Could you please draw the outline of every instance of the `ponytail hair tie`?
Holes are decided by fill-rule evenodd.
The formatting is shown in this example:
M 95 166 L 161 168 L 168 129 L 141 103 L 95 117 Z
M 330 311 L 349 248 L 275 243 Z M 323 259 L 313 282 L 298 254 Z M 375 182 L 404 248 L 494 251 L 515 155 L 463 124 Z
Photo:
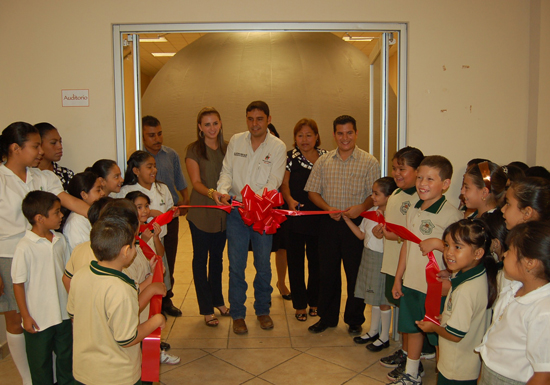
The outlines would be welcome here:
M 508 170 L 507 166 L 502 166 L 502 169 L 507 176 L 508 174 Z
M 489 166 L 489 162 L 485 161 L 484 162 L 478 163 L 478 167 L 485 185 L 489 191 L 490 193 L 491 191 L 491 174 Z

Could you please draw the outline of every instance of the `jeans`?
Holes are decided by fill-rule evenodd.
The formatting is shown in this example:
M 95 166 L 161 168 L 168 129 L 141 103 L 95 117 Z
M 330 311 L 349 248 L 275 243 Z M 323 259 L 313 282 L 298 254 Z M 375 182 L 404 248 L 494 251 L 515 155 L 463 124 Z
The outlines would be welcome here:
M 273 290 L 271 286 L 271 280 L 272 276 L 270 258 L 272 242 L 272 235 L 260 234 L 253 230 L 252 226 L 247 226 L 243 221 L 237 209 L 233 209 L 227 217 L 227 231 L 228 247 L 229 269 L 229 300 L 231 311 L 231 315 L 233 319 L 244 319 L 246 316 L 246 309 L 245 302 L 247 298 L 246 293 L 248 286 L 245 279 L 245 270 L 247 265 L 248 253 L 248 247 L 250 240 L 252 244 L 256 274 L 253 284 L 255 296 L 254 309 L 257 316 L 270 314 L 270 308 L 271 294 Z
M 206 315 L 214 314 L 213 307 L 225 306 L 222 290 L 223 252 L 225 247 L 226 239 L 226 231 L 211 233 L 206 232 L 199 229 L 189 220 L 189 227 L 192 235 L 193 253 L 193 260 L 192 264 L 194 283 L 201 316 Z

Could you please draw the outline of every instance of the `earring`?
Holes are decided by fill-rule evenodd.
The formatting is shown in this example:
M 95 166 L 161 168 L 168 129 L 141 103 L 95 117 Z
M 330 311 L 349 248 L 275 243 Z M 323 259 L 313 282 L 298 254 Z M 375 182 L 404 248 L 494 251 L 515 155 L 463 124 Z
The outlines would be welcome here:
M 199 136 L 200 138 L 204 138 L 204 132 L 201 130 L 199 130 Z

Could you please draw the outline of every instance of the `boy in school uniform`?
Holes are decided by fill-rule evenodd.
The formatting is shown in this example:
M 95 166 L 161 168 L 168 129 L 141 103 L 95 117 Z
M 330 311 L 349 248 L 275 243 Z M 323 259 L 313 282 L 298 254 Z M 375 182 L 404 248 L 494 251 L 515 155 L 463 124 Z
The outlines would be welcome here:
M 420 247 L 408 241 L 404 242 L 401 250 L 392 293 L 395 299 L 400 298 L 399 331 L 408 334 L 408 352 L 405 370 L 402 376 L 398 378 L 391 378 L 392 384 L 413 385 L 422 384 L 421 374 L 419 373 L 420 357 L 423 344 L 424 336 L 414 321 L 423 320 L 425 313 L 425 303 L 427 288 L 425 269 L 429 259 L 425 256 L 429 251 L 433 251 L 441 270 L 445 268 L 441 251 L 436 249 L 437 245 L 441 244 L 441 238 L 445 229 L 451 224 L 461 219 L 463 215 L 458 209 L 448 202 L 443 194 L 450 186 L 453 169 L 451 163 L 443 156 L 428 156 L 423 159 L 418 169 L 416 185 L 419 201 L 407 213 L 407 229 L 413 233 L 423 241 Z M 427 337 L 436 343 L 435 335 Z
M 14 289 L 14 294 L 22 316 L 27 356 L 33 384 L 52 384 L 54 380 L 52 352 L 56 354 L 57 384 L 72 384 L 74 380 L 72 374 L 72 328 L 66 308 L 67 294 L 61 281 L 65 264 L 69 258 L 69 247 L 63 235 L 54 231 L 60 227 L 62 218 L 60 198 L 51 193 L 38 190 L 29 193 L 22 201 L 22 211 L 32 227 L 19 242 L 16 247 L 11 272 Z
M 93 225 L 90 237 L 91 246 L 97 260 L 91 262 L 89 268 L 83 268 L 77 271 L 72 278 L 67 307 L 69 314 L 74 321 L 73 374 L 77 382 L 88 384 L 141 384 L 141 352 L 139 343 L 154 330 L 165 325 L 165 320 L 162 314 L 157 314 L 139 325 L 139 313 L 153 295 L 166 294 L 166 289 L 162 283 L 151 284 L 138 298 L 138 285 L 121 271 L 131 264 L 136 256 L 135 239 L 137 227 L 130 224 L 127 218 L 107 215 L 102 217 Z

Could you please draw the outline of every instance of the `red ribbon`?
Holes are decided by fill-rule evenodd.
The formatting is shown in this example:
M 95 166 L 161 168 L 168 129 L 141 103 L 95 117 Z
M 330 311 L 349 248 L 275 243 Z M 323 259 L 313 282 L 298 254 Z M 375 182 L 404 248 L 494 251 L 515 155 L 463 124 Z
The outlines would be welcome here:
M 142 380 L 149 382 L 158 382 L 160 369 L 160 345 L 161 329 L 159 327 L 142 341 Z M 163 267 L 162 258 L 156 254 L 146 242 L 140 238 L 136 237 L 139 241 L 140 248 L 147 259 L 156 258 L 157 262 L 153 275 L 152 282 L 163 282 Z M 149 318 L 161 312 L 162 300 L 162 295 L 155 295 L 150 302 Z M 173 214 L 170 210 L 168 213 Z
M 436 317 L 440 315 L 442 291 L 442 283 L 437 280 L 437 275 L 440 271 L 439 266 L 433 252 L 429 252 L 427 256 L 429 260 L 425 269 L 427 284 L 427 290 L 425 304 L 425 316 L 423 320 L 435 323 L 436 325 L 440 325 L 440 323 Z M 387 229 L 400 237 L 400 238 L 419 244 L 421 240 L 406 228 L 402 226 L 386 222 L 384 217 L 375 211 L 361 212 L 362 217 L 372 220 L 378 223 L 385 224 Z

